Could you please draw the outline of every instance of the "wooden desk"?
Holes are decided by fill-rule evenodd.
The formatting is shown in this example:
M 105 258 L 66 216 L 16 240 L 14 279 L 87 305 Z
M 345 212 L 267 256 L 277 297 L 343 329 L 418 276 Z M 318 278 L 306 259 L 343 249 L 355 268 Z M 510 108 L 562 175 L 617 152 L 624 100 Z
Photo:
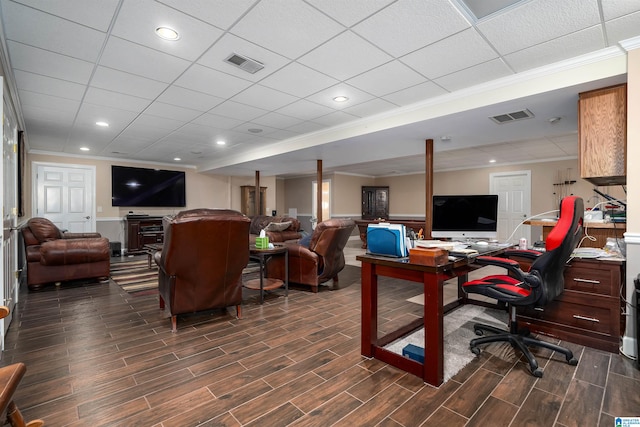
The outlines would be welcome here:
M 585 225 L 586 231 L 589 235 L 594 237 L 597 240 L 593 241 L 585 237 L 580 247 L 592 247 L 603 248 L 606 244 L 607 237 L 615 237 L 622 240 L 626 229 L 626 223 L 615 223 L 611 222 L 607 223 L 586 222 Z M 549 233 L 556 224 L 555 220 L 550 221 L 536 220 L 529 220 L 524 222 L 525 225 L 538 226 L 542 227 L 543 231 L 543 238 L 545 241 Z
M 366 357 L 373 357 L 419 377 L 429 384 L 436 386 L 442 384 L 444 376 L 443 353 L 443 317 L 446 312 L 467 301 L 461 290 L 458 291 L 459 299 L 443 307 L 443 281 L 457 277 L 459 283 L 466 281 L 468 272 L 480 267 L 470 260 L 464 259 L 434 267 L 408 263 L 408 258 L 393 258 L 368 255 L 362 255 L 355 258 L 362 262 L 361 296 L 362 304 L 361 339 L 361 354 Z M 424 316 L 378 339 L 378 275 L 423 283 L 424 301 Z M 384 346 L 420 327 L 425 329 L 425 364 L 415 361 L 385 349 Z M 489 251 L 483 255 L 499 255 L 504 249 Z

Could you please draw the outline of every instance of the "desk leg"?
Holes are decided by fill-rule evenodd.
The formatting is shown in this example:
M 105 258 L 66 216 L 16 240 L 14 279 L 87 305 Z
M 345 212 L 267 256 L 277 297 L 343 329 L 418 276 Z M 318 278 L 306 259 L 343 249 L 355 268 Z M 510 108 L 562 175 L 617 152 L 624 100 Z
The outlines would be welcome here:
M 373 357 L 373 347 L 377 342 L 377 303 L 378 291 L 377 276 L 375 272 L 375 268 L 371 263 L 362 262 L 361 271 L 361 314 L 362 318 L 361 323 L 362 327 L 361 334 L 361 355 L 368 357 Z
M 425 360 L 423 368 L 423 378 L 425 382 L 437 386 L 442 384 L 444 377 L 443 350 L 443 283 L 442 278 L 436 274 L 428 273 L 424 273 L 424 316 L 425 338 Z
M 285 257 L 285 297 L 288 297 L 289 275 L 289 265 L 288 267 L 289 261 L 289 257 L 288 250 L 284 253 Z

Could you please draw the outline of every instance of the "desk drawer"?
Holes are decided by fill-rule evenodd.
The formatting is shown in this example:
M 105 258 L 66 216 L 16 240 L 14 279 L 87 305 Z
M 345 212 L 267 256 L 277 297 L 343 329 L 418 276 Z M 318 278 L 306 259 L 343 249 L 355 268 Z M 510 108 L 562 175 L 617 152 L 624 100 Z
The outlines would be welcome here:
M 565 289 L 604 295 L 614 297 L 618 297 L 622 280 L 619 266 L 609 266 L 597 263 L 589 263 L 582 261 L 574 261 L 565 268 L 564 276 L 565 282 Z

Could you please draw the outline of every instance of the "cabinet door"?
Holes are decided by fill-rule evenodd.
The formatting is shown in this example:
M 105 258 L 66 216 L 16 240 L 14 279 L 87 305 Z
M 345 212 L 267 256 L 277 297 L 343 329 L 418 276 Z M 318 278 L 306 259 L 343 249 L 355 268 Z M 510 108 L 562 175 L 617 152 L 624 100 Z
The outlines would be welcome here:
M 376 219 L 380 218 L 387 219 L 389 218 L 389 187 L 362 187 L 362 219 Z
M 581 93 L 579 97 L 579 158 L 580 176 L 596 185 L 626 184 L 626 84 L 607 88 Z

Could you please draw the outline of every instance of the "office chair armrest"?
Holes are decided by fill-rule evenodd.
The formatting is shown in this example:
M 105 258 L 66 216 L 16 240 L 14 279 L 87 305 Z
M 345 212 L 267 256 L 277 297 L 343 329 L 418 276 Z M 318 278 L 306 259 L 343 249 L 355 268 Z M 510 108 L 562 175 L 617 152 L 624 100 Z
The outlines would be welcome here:
M 542 252 L 534 250 L 526 249 L 528 250 L 518 249 L 509 249 L 504 252 L 505 257 L 509 258 L 512 257 L 519 257 L 531 260 L 534 260 L 540 256 Z
M 484 266 L 487 265 L 500 267 L 506 269 L 513 277 L 517 277 L 519 280 L 523 280 L 525 274 L 517 261 L 506 258 L 499 257 L 485 256 L 477 256 L 475 262 Z

